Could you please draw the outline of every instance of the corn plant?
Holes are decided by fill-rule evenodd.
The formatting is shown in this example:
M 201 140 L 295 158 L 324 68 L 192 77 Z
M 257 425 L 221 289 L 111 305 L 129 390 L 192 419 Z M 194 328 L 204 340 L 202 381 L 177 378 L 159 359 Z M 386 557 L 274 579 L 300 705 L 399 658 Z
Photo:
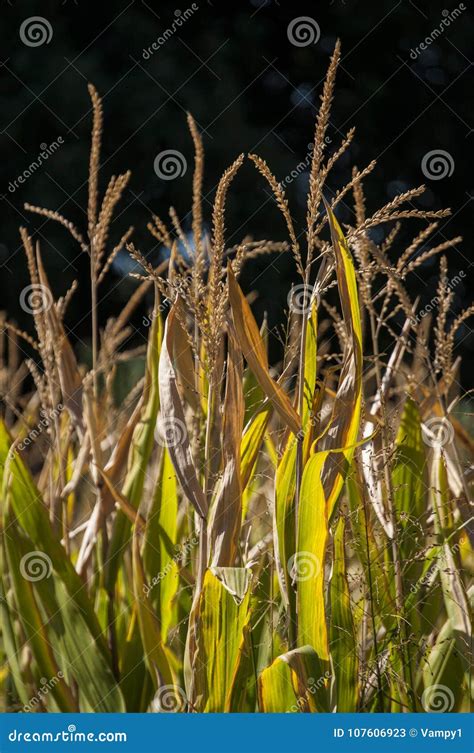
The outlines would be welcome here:
M 86 229 L 79 229 L 56 211 L 26 204 L 26 209 L 64 226 L 90 260 L 92 364 L 79 365 L 65 323 L 73 287 L 55 300 L 38 243 L 21 228 L 31 282 L 29 293 L 36 334 L 33 338 L 4 318 L 0 370 L 3 419 L 0 423 L 2 674 L 4 709 L 43 712 L 329 712 L 468 710 L 470 699 L 470 614 L 473 598 L 470 490 L 473 441 L 461 420 L 456 334 L 473 307 L 451 320 L 452 289 L 445 254 L 461 240 L 456 237 L 434 245 L 429 240 L 447 211 L 421 212 L 414 203 L 424 187 L 407 191 L 370 214 L 362 186 L 375 164 L 353 172 L 350 182 L 330 197 L 326 179 L 355 136 L 352 129 L 329 156 L 326 139 L 340 51 L 337 43 L 327 74 L 316 120 L 304 234 L 297 233 L 282 185 L 262 158 L 250 153 L 249 159 L 272 192 L 289 239 L 276 241 L 248 239 L 229 248 L 225 227 L 226 199 L 245 155 L 225 170 L 216 189 L 209 236 L 203 231 L 204 150 L 194 118 L 187 116 L 195 152 L 191 241 L 172 209 L 169 223 L 154 215 L 148 229 L 169 254 L 158 268 L 132 243 L 132 227 L 110 244 L 114 213 L 131 173 L 112 177 L 102 198 L 98 189 L 103 116 L 100 96 L 90 85 L 93 119 Z M 255 256 L 290 253 L 301 281 L 291 292 L 281 363 L 269 364 L 267 324 L 258 325 L 238 279 L 244 266 Z M 137 264 L 139 283 L 125 307 L 100 330 L 98 314 L 102 281 L 125 246 Z M 432 257 L 441 258 L 436 317 L 422 315 L 406 290 L 406 279 Z M 132 331 L 129 319 L 148 291 L 154 294 L 145 347 L 126 347 Z M 124 362 L 141 356 L 145 374 L 119 404 L 114 398 Z M 403 220 L 424 223 L 396 260 L 392 248 Z M 353 203 L 352 223 L 342 229 L 336 217 L 340 203 Z M 386 230 L 384 242 L 376 243 L 370 231 L 380 225 Z

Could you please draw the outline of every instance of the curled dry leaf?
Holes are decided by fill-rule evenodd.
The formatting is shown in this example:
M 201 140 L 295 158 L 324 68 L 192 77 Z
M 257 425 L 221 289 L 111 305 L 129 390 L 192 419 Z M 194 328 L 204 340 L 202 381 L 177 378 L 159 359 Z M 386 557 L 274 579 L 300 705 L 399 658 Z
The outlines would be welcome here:
M 177 384 L 177 373 L 173 362 L 174 346 L 176 335 L 176 321 L 179 304 L 178 300 L 172 308 L 166 322 L 159 364 L 159 385 L 161 412 L 166 421 L 167 428 L 172 432 L 168 446 L 170 456 L 178 479 L 184 492 L 200 517 L 206 518 L 208 505 L 198 479 L 192 456 L 185 420 L 184 412 Z
M 287 426 L 296 434 L 301 430 L 301 421 L 290 400 L 280 385 L 270 376 L 266 351 L 258 328 L 249 305 L 238 284 L 230 264 L 228 270 L 229 297 L 236 331 L 242 352 L 250 368 L 253 372 L 260 386 Z
M 222 442 L 224 462 L 223 474 L 217 485 L 210 523 L 210 534 L 212 561 L 212 566 L 233 566 L 237 554 L 242 518 L 242 496 L 241 465 L 241 441 L 244 413 L 244 403 L 242 385 L 243 363 L 234 328 L 230 323 L 228 329 L 228 349 L 226 386 L 222 432 Z

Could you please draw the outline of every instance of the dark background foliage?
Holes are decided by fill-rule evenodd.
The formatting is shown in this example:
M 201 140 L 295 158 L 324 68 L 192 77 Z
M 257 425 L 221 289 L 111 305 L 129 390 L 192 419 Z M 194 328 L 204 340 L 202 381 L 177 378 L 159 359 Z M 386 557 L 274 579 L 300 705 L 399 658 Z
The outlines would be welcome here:
M 337 0 L 321 3 L 245 0 L 237 3 L 198 1 L 196 10 L 157 51 L 147 57 L 145 50 L 192 4 L 136 0 L 96 3 L 81 0 L 12 2 L 2 1 L 0 86 L 2 194 L 0 262 L 1 304 L 22 328 L 32 325 L 19 304 L 19 294 L 28 281 L 17 228 L 25 224 L 41 246 L 55 294 L 62 295 L 76 276 L 81 283 L 69 309 L 68 324 L 77 343 L 87 351 L 89 316 L 87 261 L 64 229 L 24 211 L 24 201 L 59 210 L 85 230 L 90 116 L 87 82 L 92 80 L 104 99 L 103 191 L 110 175 L 132 168 L 132 179 L 113 226 L 115 242 L 130 223 L 136 227 L 135 242 L 144 253 L 156 259 L 160 249 L 145 228 L 152 211 L 164 217 L 172 204 L 189 230 L 193 149 L 186 124 L 186 110 L 192 112 L 202 130 L 206 151 L 206 212 L 209 221 L 214 193 L 220 175 L 240 152 L 256 152 L 265 158 L 281 181 L 307 157 L 322 81 L 337 36 L 342 40 L 342 60 L 331 123 L 329 153 L 352 124 L 357 128 L 354 143 L 334 171 L 327 193 L 348 181 L 353 163 L 363 167 L 376 157 L 379 165 L 365 183 L 369 211 L 373 211 L 401 191 L 425 182 L 428 190 L 417 206 L 432 209 L 451 206 L 454 215 L 442 221 L 435 242 L 461 234 L 465 241 L 449 252 L 450 276 L 463 270 L 467 277 L 456 287 L 452 316 L 470 301 L 473 181 L 467 166 L 472 147 L 473 82 L 470 67 L 474 22 L 468 8 L 419 55 L 414 51 L 458 4 L 383 0 L 376 3 Z M 233 185 L 227 211 L 228 243 L 236 243 L 247 233 L 257 238 L 286 239 L 285 228 L 263 179 L 246 163 Z M 275 326 L 296 273 L 290 255 L 259 258 L 244 274 L 243 285 L 257 287 L 256 315 L 268 312 L 270 324 Z M 100 308 L 101 321 L 116 312 L 134 290 L 123 255 L 103 287 Z M 185 176 L 171 181 L 160 180 L 154 172 L 154 157 L 165 148 L 183 152 L 189 165 Z M 311 16 L 320 28 L 318 43 L 299 48 L 289 42 L 287 26 L 297 16 Z M 38 15 L 48 20 L 53 32 L 49 43 L 33 48 L 22 43 L 19 32 L 23 20 Z M 421 168 L 423 157 L 431 150 L 447 150 L 454 164 L 453 174 L 440 180 L 426 180 Z M 421 308 L 435 295 L 438 261 L 432 260 L 420 269 L 409 292 L 421 295 Z M 287 188 L 298 231 L 303 234 L 307 177 L 305 170 Z M 40 149 L 61 137 L 64 142 L 52 157 L 13 192 L 10 185 L 40 153 Z M 465 359 L 464 377 L 467 384 L 474 339 L 468 323 L 461 329 L 458 346 Z M 351 199 L 339 211 L 341 221 L 351 221 Z M 402 236 L 401 242 L 417 232 L 420 226 L 414 222 Z M 134 323 L 139 331 L 145 305 Z

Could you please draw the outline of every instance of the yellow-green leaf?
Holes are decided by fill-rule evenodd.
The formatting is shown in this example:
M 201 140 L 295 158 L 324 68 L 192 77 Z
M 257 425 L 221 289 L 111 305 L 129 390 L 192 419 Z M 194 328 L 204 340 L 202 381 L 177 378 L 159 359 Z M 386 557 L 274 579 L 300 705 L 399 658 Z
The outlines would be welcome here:
M 160 465 L 159 474 L 154 492 L 152 503 L 147 519 L 144 539 L 143 562 L 147 580 L 145 588 L 148 592 L 149 602 L 154 606 L 160 627 L 162 639 L 165 643 L 173 620 L 175 607 L 174 602 L 179 583 L 178 562 L 186 553 L 177 548 L 177 526 L 178 504 L 176 477 L 167 449 L 164 449 Z
M 330 586 L 331 616 L 330 648 L 336 679 L 336 700 L 338 712 L 356 712 L 358 697 L 358 656 L 354 622 L 351 607 L 349 587 L 347 577 L 344 535 L 345 531 L 345 523 L 344 518 L 340 517 L 337 523 L 334 538 L 334 555 Z
M 14 514 L 20 526 L 31 540 L 37 549 L 47 554 L 53 570 L 64 583 L 71 599 L 75 601 L 83 616 L 93 637 L 105 657 L 109 659 L 109 653 L 100 626 L 89 599 L 86 585 L 76 572 L 61 543 L 53 531 L 46 508 L 26 466 L 15 449 L 4 424 L 0 420 L 0 470 L 2 477 L 2 500 L 8 499 Z
M 151 602 L 148 598 L 147 585 L 145 581 L 145 576 L 142 559 L 140 553 L 138 536 L 135 528 L 133 539 L 133 585 L 141 637 L 147 665 L 156 689 L 166 685 L 176 696 L 177 702 L 181 703 L 182 697 L 178 687 L 168 653 L 163 642 L 160 626 Z
M 250 572 L 242 568 L 228 568 L 224 567 L 206 571 L 198 608 L 196 631 L 197 655 L 192 659 L 195 670 L 195 710 L 207 712 L 223 712 L 228 708 L 232 697 L 234 677 L 241 658 L 242 646 L 245 639 L 244 629 L 249 620 Z
M 295 435 L 301 430 L 301 420 L 293 407 L 289 398 L 280 385 L 271 378 L 269 371 L 266 349 L 249 305 L 239 286 L 229 264 L 228 271 L 229 297 L 235 326 L 240 346 L 244 356 L 250 368 L 253 372 L 260 386 L 281 417 Z
M 396 450 L 392 474 L 394 505 L 398 523 L 401 530 L 399 540 L 400 554 L 403 562 L 407 563 L 406 570 L 407 585 L 411 585 L 419 574 L 420 565 L 414 561 L 414 556 L 423 546 L 424 526 L 427 522 L 426 489 L 426 463 L 419 410 L 412 399 L 408 398 L 405 404 L 395 444 Z
M 295 552 L 296 543 L 295 538 L 295 505 L 297 441 L 291 434 L 287 439 L 281 459 L 277 466 L 275 486 L 275 498 L 273 522 L 273 530 L 274 546 L 278 577 L 283 598 L 290 611 L 290 616 L 295 614 L 295 590 L 288 569 L 289 563 Z
M 340 448 L 344 450 L 343 455 L 328 455 L 323 471 L 323 482 L 328 502 L 328 514 L 331 519 L 349 467 L 351 462 L 359 430 L 362 398 L 362 333 L 357 284 L 353 261 L 348 246 L 338 222 L 329 206 L 325 204 L 331 231 L 332 243 L 335 255 L 337 279 L 345 326 L 349 337 L 350 346 L 347 346 L 333 409 L 330 428 L 325 437 L 324 449 Z
M 325 600 L 324 577 L 325 555 L 328 536 L 328 505 L 321 477 L 323 468 L 329 452 L 319 452 L 311 456 L 305 467 L 302 480 L 299 504 L 296 552 L 288 563 L 289 570 L 297 588 L 298 640 L 298 646 L 311 645 L 321 660 L 329 660 Z
M 329 711 L 328 688 L 330 676 L 329 665 L 321 661 L 311 646 L 304 646 L 281 655 L 267 668 L 259 675 L 258 682 L 259 710 L 265 713 L 280 713 L 325 712 Z
M 25 572 L 25 563 L 29 561 L 31 567 L 35 557 L 39 567 L 46 567 L 45 574 L 49 567 L 47 555 L 42 557 L 35 551 L 29 552 L 19 535 L 12 537 L 15 530 L 11 519 L 8 528 L 4 535 L 4 540 L 17 609 L 21 624 L 34 657 L 42 676 L 55 680 L 51 684 L 51 691 L 59 707 L 62 712 L 71 712 L 79 710 L 72 691 L 64 679 L 66 670 L 59 665 L 47 632 L 46 626 L 35 594 L 34 580 L 23 576 L 22 571 Z M 25 560 L 25 555 L 29 560 Z

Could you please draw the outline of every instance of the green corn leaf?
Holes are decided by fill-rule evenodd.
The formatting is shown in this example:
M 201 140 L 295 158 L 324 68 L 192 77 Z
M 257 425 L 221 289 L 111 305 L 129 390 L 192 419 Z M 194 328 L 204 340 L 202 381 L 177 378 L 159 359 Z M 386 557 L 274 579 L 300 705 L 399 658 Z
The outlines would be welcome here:
M 374 612 L 377 625 L 382 624 L 387 628 L 393 621 L 391 603 L 391 589 L 387 571 L 384 566 L 383 557 L 377 537 L 372 513 L 373 509 L 369 503 L 363 486 L 359 468 L 354 461 L 351 470 L 347 478 L 348 499 L 351 513 L 350 520 L 355 550 L 363 568 L 365 582 L 368 592 L 370 610 Z
M 473 695 L 470 659 L 469 653 L 460 652 L 456 634 L 450 619 L 448 619 L 441 629 L 435 643 L 427 656 L 423 657 L 421 668 L 424 692 L 421 698 L 421 704 L 425 711 L 445 710 L 454 712 L 462 710 L 461 705 L 466 695 Z M 474 607 L 474 587 L 471 587 L 468 594 L 471 611 Z M 469 686 L 471 686 L 471 694 L 469 694 Z
M 106 658 L 110 658 L 100 626 L 87 594 L 86 585 L 78 575 L 60 542 L 53 531 L 46 508 L 27 468 L 14 450 L 10 451 L 11 441 L 3 422 L 0 422 L 0 466 L 3 470 L 3 499 L 8 498 L 15 516 L 19 524 L 31 540 L 36 549 L 47 554 L 54 571 L 63 582 L 70 596 L 76 603 L 101 651 Z
M 259 675 L 258 682 L 259 710 L 265 713 L 329 712 L 328 693 L 328 687 L 330 675 L 329 665 L 321 661 L 311 646 L 302 647 L 286 653 L 280 656 L 266 669 Z
M 225 712 L 239 713 L 249 713 L 255 711 L 256 699 L 256 680 L 252 639 L 252 633 L 250 625 L 248 623 L 243 626 L 242 639 L 238 650 L 233 677 L 230 682 L 230 688 L 227 694 L 225 708 Z
M 120 712 L 126 709 L 119 689 L 110 667 L 110 660 L 105 658 L 93 637 L 76 602 L 69 595 L 62 581 L 53 577 L 45 577 L 34 582 L 35 597 L 42 616 L 48 641 L 55 649 L 62 674 L 69 682 L 74 681 L 79 689 L 79 711 Z M 15 537 L 15 542 L 22 555 L 23 563 L 29 557 L 38 557 L 38 553 L 32 550 L 32 543 L 18 533 Z
M 26 685 L 23 676 L 20 664 L 20 650 L 10 610 L 5 594 L 4 583 L 3 577 L 0 581 L 0 610 L 2 630 L 2 639 L 6 660 L 14 683 L 15 689 L 22 704 L 27 705 L 30 699 Z
M 133 538 L 133 582 L 134 592 L 137 608 L 138 620 L 146 663 L 156 689 L 165 686 L 170 689 L 171 693 L 176 696 L 176 702 L 180 704 L 182 700 L 168 652 L 163 643 L 160 624 L 151 603 L 148 598 L 143 564 L 139 548 L 139 542 L 137 532 L 135 527 Z
M 17 536 L 12 536 L 15 531 L 11 518 L 8 528 L 4 533 L 4 540 L 15 599 L 21 624 L 41 674 L 51 685 L 51 692 L 57 703 L 60 710 L 64 712 L 73 712 L 78 710 L 76 701 L 72 692 L 65 680 L 66 668 L 59 666 L 52 644 L 49 637 L 36 595 L 35 582 L 31 577 L 35 578 L 44 571 L 47 575 L 49 568 L 49 561 L 27 546 L 23 537 L 16 530 Z M 41 569 L 41 573 L 27 577 L 21 573 L 28 573 L 35 560 Z
M 146 576 L 146 587 L 150 603 L 154 607 L 161 632 L 162 640 L 166 642 L 170 627 L 176 620 L 176 608 L 174 604 L 179 582 L 179 560 L 186 554 L 185 547 L 177 548 L 177 526 L 178 502 L 176 476 L 168 452 L 165 447 L 161 459 L 159 474 L 146 523 L 143 550 L 143 563 Z M 187 542 L 187 546 L 193 545 Z
M 302 480 L 298 518 L 297 543 L 290 570 L 297 585 L 298 646 L 311 645 L 321 660 L 329 660 L 324 583 L 325 555 L 328 536 L 328 507 L 321 478 L 323 468 L 329 452 L 320 452 L 311 456 L 305 467 Z
M 357 712 L 358 692 L 358 659 L 354 621 L 352 614 L 349 588 L 347 578 L 344 536 L 345 530 L 345 523 L 344 518 L 340 517 L 337 523 L 334 538 L 334 552 L 333 567 L 330 585 L 331 611 L 331 622 L 330 645 L 336 680 L 336 699 L 338 712 Z
M 454 554 L 450 544 L 449 536 L 452 532 L 451 528 L 453 517 L 445 461 L 440 448 L 438 444 L 433 451 L 431 474 L 431 488 L 435 521 L 435 529 L 442 542 L 442 553 L 440 557 L 440 565 L 438 569 L 445 608 L 458 643 L 458 650 L 462 656 L 469 655 L 472 631 L 471 627 L 472 623 L 469 603 L 464 586 Z
M 236 682 L 241 686 L 244 680 L 237 668 L 241 666 L 245 634 L 244 630 L 249 621 L 250 579 L 250 572 L 242 568 L 216 568 L 206 571 L 198 607 L 196 634 L 197 655 L 193 659 L 196 686 L 194 691 L 196 697 L 195 710 L 207 712 L 222 712 L 231 707 L 235 697 L 234 686 Z
M 303 432 L 307 433 L 312 416 L 312 411 L 316 388 L 317 370 L 317 330 L 318 326 L 317 307 L 316 301 L 312 306 L 308 319 L 305 323 L 306 329 L 305 345 L 304 366 L 303 402 L 302 421 Z
M 152 678 L 146 664 L 136 608 L 132 613 L 130 623 L 124 639 L 119 642 L 119 654 L 120 688 L 126 703 L 126 710 L 130 713 L 141 713 L 146 712 L 152 700 L 154 692 L 154 686 Z
M 426 499 L 426 463 L 422 436 L 420 415 L 416 405 L 412 399 L 408 398 L 405 404 L 395 444 L 396 451 L 392 474 L 394 505 L 395 512 L 400 529 L 399 547 L 402 561 L 408 563 L 405 568 L 407 583 L 407 587 L 411 585 L 419 575 L 420 569 L 420 563 L 413 562 L 416 553 L 423 545 L 424 525 L 427 516 Z
M 162 338 L 162 328 L 161 317 L 158 312 L 158 293 L 156 293 L 155 307 L 153 314 L 153 323 L 150 332 L 147 351 L 144 393 L 144 405 L 140 419 L 135 427 L 132 438 L 127 473 L 122 490 L 122 494 L 128 501 L 137 510 L 141 499 L 149 461 L 152 453 L 154 442 L 154 436 L 159 408 L 158 367 Z M 131 522 L 123 512 L 119 511 L 115 519 L 105 575 L 105 585 L 108 592 L 112 593 L 124 551 L 130 536 Z
M 275 498 L 273 522 L 274 549 L 278 576 L 282 596 L 290 613 L 290 619 L 295 620 L 296 605 L 295 598 L 295 591 L 289 571 L 289 564 L 296 550 L 295 531 L 295 503 L 296 479 L 297 439 L 293 436 L 289 435 L 280 461 L 277 467 L 275 485 Z
M 108 664 L 104 659 L 89 631 L 75 602 L 69 599 L 63 584 L 59 581 L 54 581 L 54 592 L 63 628 L 61 636 L 64 641 L 68 664 L 69 672 L 74 678 L 79 689 L 80 710 L 105 713 L 120 713 L 126 710 L 125 703 L 118 685 Z
M 242 490 L 245 490 L 247 486 L 251 481 L 256 468 L 257 458 L 263 443 L 268 423 L 272 410 L 270 405 L 268 408 L 256 414 L 251 420 L 247 426 L 242 436 L 240 452 L 241 456 L 240 460 L 241 466 L 241 476 Z
M 253 648 L 255 671 L 255 676 L 259 675 L 273 660 L 275 656 L 283 652 L 287 645 L 283 646 L 278 634 L 274 630 L 275 607 L 274 602 L 275 596 L 278 592 L 278 581 L 275 575 L 274 559 L 269 551 L 255 572 L 256 580 L 251 597 L 252 626 L 251 637 Z
M 333 409 L 330 430 L 325 437 L 325 446 L 320 449 L 342 448 L 343 452 L 327 456 L 322 475 L 323 485 L 326 491 L 329 519 L 333 516 L 339 495 L 352 460 L 359 430 L 362 399 L 362 333 L 359 302 L 354 264 L 344 235 L 330 207 L 325 203 L 328 216 L 336 262 L 338 289 L 342 307 L 344 321 L 351 345 L 347 347 Z
M 457 651 L 457 641 L 449 618 L 443 626 L 439 633 L 435 643 L 430 650 L 429 655 L 422 660 L 422 669 L 423 691 L 420 697 L 421 707 L 426 711 L 437 711 L 437 703 L 441 703 L 443 710 L 457 712 L 466 690 L 463 686 L 463 663 Z M 439 697 L 437 702 L 436 697 L 439 692 Z
M 243 383 L 245 406 L 244 424 L 247 426 L 259 411 L 260 412 L 265 399 L 265 393 L 261 388 L 251 369 L 247 368 L 244 370 Z M 268 327 L 265 315 L 260 328 L 260 334 L 268 360 Z

